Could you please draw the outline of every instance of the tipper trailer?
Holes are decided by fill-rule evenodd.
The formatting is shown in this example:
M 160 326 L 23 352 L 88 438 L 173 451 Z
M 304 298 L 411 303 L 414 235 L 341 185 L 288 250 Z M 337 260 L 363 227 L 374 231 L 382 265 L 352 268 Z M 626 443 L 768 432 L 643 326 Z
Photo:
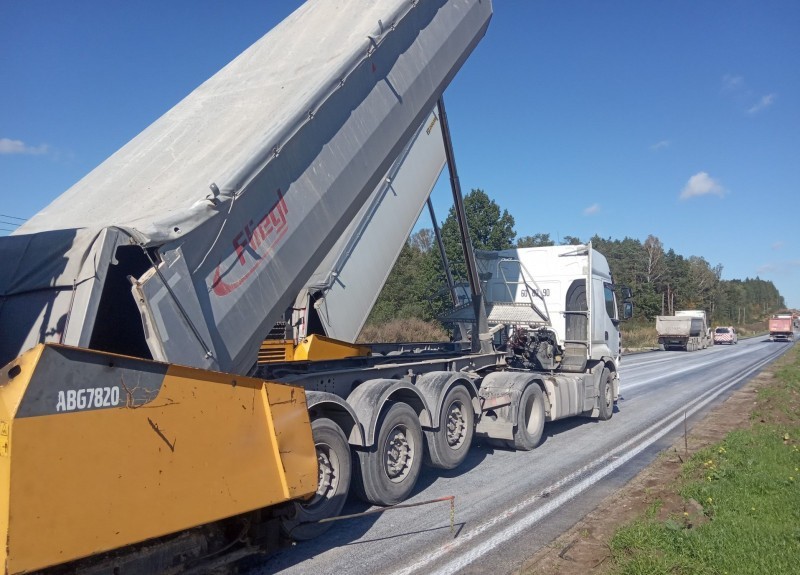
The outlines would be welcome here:
M 769 340 L 772 341 L 794 341 L 794 331 L 793 318 L 792 314 L 775 314 L 768 320 Z
M 707 348 L 713 344 L 711 330 L 706 319 L 706 314 L 704 310 L 677 310 L 673 316 L 656 316 L 656 330 L 658 337 L 658 343 L 663 346 L 665 350 L 672 349 L 681 349 L 685 351 L 693 351 Z
M 519 450 L 537 446 L 545 422 L 576 414 L 610 419 L 619 388 L 618 298 L 605 259 L 589 245 L 473 256 L 441 96 L 446 86 L 485 32 L 492 13 L 487 0 L 396 0 L 370 4 L 316 0 L 306 4 L 0 244 L 0 257 L 7 271 L 0 281 L 0 437 L 0 532 L 7 544 L 0 551 L 5 573 L 24 573 L 52 567 L 94 572 L 204 572 L 232 545 L 273 540 L 277 528 L 299 540 L 320 534 L 327 525 L 318 521 L 338 514 L 351 487 L 371 504 L 399 503 L 413 491 L 422 461 L 450 470 L 462 463 L 476 432 Z M 366 308 L 357 286 L 373 301 L 388 272 L 363 263 L 371 251 L 357 248 L 380 226 L 383 201 L 396 201 L 405 209 L 389 247 L 398 252 L 421 208 L 444 162 L 449 165 L 470 278 L 471 305 L 453 312 L 468 337 L 456 342 L 358 346 L 351 342 Z M 307 315 L 327 308 L 340 313 L 305 321 L 303 336 L 289 342 L 292 361 L 258 360 L 259 349 L 277 324 L 292 336 L 297 322 L 297 302 L 305 302 Z M 477 261 L 503 275 L 484 299 Z M 421 182 L 402 166 L 422 163 L 427 158 Z M 347 284 L 336 279 L 351 265 Z M 351 285 L 357 293 L 337 299 Z M 418 150 L 431 146 L 433 160 Z M 547 279 L 537 288 L 536 273 Z

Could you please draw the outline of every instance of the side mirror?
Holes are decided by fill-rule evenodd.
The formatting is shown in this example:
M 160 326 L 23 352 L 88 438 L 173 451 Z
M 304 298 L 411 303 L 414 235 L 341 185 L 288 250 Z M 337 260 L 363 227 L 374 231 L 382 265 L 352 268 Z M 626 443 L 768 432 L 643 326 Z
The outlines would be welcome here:
M 633 315 L 633 303 L 629 301 L 625 301 L 623 304 L 623 319 L 627 320 L 631 318 Z
M 622 286 L 620 289 L 623 301 L 624 300 L 628 300 L 632 298 L 632 291 L 630 287 L 626 286 Z

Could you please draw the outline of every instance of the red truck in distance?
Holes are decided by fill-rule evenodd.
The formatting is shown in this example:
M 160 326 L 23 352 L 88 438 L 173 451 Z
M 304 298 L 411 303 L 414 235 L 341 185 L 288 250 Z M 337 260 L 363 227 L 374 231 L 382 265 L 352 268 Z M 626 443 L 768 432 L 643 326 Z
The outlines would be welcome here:
M 793 318 L 792 314 L 775 314 L 769 320 L 768 328 L 769 330 L 769 341 L 794 341 Z

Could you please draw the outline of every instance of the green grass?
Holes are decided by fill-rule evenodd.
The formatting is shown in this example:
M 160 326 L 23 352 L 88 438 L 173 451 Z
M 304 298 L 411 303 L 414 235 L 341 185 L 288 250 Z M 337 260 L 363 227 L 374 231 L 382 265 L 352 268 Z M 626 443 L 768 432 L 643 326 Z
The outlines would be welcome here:
M 774 382 L 759 391 L 751 429 L 731 432 L 722 443 L 698 452 L 684 466 L 677 491 L 687 501 L 692 499 L 701 504 L 703 513 L 709 519 L 693 527 L 683 514 L 658 522 L 655 513 L 648 513 L 633 523 L 619 530 L 612 539 L 613 565 L 609 573 L 626 575 L 677 574 L 719 575 L 726 574 L 800 574 L 800 430 L 800 415 L 797 410 L 800 387 L 800 346 L 788 353 L 788 361 L 777 371 Z
M 657 347 L 658 343 L 658 336 L 656 331 L 654 322 L 643 322 L 639 321 L 635 322 L 632 321 L 621 324 L 621 339 L 622 347 L 628 349 L 651 349 Z
M 415 318 L 408 318 L 404 319 L 397 319 L 381 324 L 369 324 L 365 326 L 357 339 L 357 343 L 390 342 L 444 342 L 449 340 L 449 335 L 438 322 L 426 321 Z

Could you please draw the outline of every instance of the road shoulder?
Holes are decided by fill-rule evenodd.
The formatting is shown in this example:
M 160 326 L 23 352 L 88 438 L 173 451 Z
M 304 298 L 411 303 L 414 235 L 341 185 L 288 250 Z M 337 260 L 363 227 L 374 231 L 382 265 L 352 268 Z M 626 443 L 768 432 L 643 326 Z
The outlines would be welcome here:
M 610 565 L 611 552 L 608 543 L 618 528 L 640 517 L 656 502 L 660 502 L 659 519 L 689 513 L 692 520 L 703 521 L 702 512 L 694 508 L 676 493 L 675 486 L 680 474 L 682 464 L 694 453 L 708 446 L 722 441 L 730 431 L 750 426 L 750 414 L 754 407 L 756 390 L 774 377 L 771 365 L 733 394 L 693 427 L 685 438 L 681 437 L 624 487 L 608 497 L 573 527 L 531 557 L 516 574 L 521 575 L 602 575 Z

